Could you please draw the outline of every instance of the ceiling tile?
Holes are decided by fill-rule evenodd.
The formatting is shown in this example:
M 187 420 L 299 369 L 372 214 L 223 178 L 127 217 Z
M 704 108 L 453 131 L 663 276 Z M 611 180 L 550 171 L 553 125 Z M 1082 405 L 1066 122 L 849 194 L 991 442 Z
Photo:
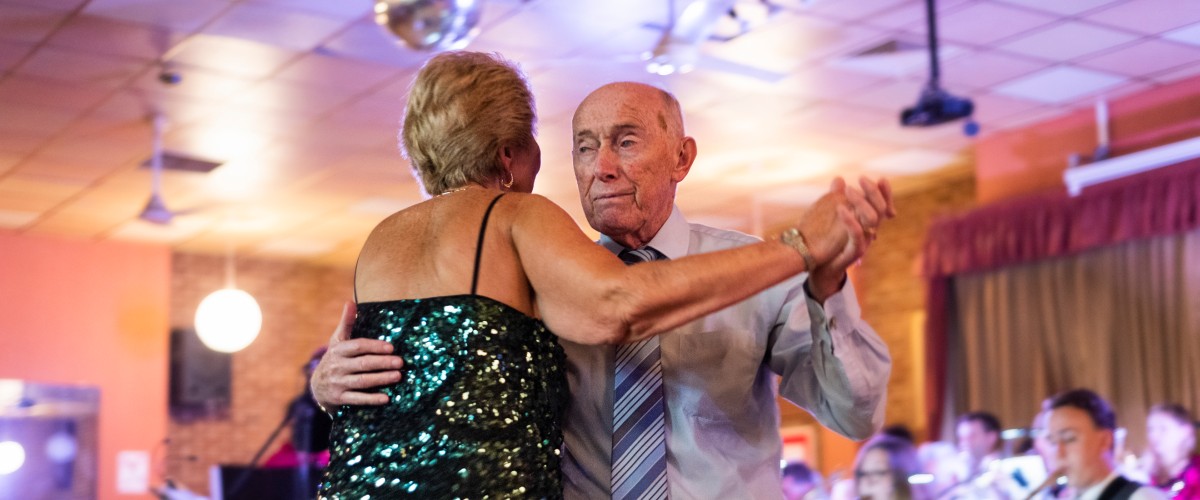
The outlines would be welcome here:
M 886 111 L 894 111 L 898 117 L 902 108 L 910 106 L 917 102 L 918 98 L 925 86 L 925 82 L 912 80 L 902 80 L 888 83 L 846 96 L 838 100 L 857 106 L 864 106 Z
M 1129 46 L 1120 48 L 1095 56 L 1084 59 L 1076 63 L 1081 66 L 1108 72 L 1130 76 L 1145 76 L 1150 74 L 1163 72 L 1195 62 L 1200 61 L 1200 47 L 1185 45 L 1172 42 L 1151 39 Z
M 252 41 L 298 51 L 305 51 L 313 49 L 336 32 L 344 27 L 348 21 L 269 4 L 241 3 L 228 10 L 205 28 L 204 32 L 209 34 Z
M 809 99 L 838 99 L 856 94 L 866 89 L 882 85 L 891 80 L 880 76 L 864 74 L 830 67 L 826 63 L 807 66 L 792 74 L 779 84 L 795 95 Z
M 1115 27 L 1147 34 L 1157 34 L 1194 23 L 1200 22 L 1200 3 L 1193 0 L 1136 0 L 1119 4 L 1087 15 L 1085 19 Z
M 1127 1 L 1125 0 L 1081 0 L 1059 1 L 1031 0 L 999 0 L 999 1 L 1010 4 L 1066 16 L 1072 16 L 1096 10 L 1102 7 L 1109 6 L 1114 3 Z
M 88 0 L 4 0 L 2 3 L 27 6 L 61 11 L 71 11 L 87 3 Z
M 81 112 L 77 111 L 50 110 L 38 105 L 28 104 L 4 103 L 3 111 L 0 115 L 0 129 L 9 130 L 22 130 L 34 133 L 53 134 L 65 129 Z
M 387 65 L 372 64 L 368 62 L 322 55 L 309 52 L 282 69 L 276 76 L 280 80 L 322 87 L 334 88 L 354 92 L 360 92 L 377 86 L 386 81 L 403 77 L 406 83 L 412 79 L 412 74 Z
M 4 176 L 0 181 L 0 208 L 16 209 L 23 204 L 33 210 L 46 210 L 62 202 L 83 190 L 86 184 L 68 180 L 29 174 L 18 173 Z
M 911 148 L 873 159 L 863 163 L 863 167 L 873 173 L 881 175 L 912 175 L 937 170 L 959 161 L 958 155 L 941 151 L 915 148 Z
M 19 62 L 25 58 L 35 47 L 31 44 L 0 42 L 0 72 L 6 72 L 13 68 Z
M 0 41 L 24 43 L 39 43 L 64 19 L 64 13 L 47 9 L 0 3 Z
M 375 62 L 402 68 L 418 68 L 431 54 L 406 48 L 393 37 L 385 33 L 383 29 L 370 20 L 364 20 L 353 24 L 316 49 L 315 53 L 327 56 Z
M 1167 32 L 1162 35 L 1163 38 L 1177 42 L 1200 46 L 1200 23 L 1196 23 L 1191 25 L 1180 28 Z
M 1103 51 L 1133 41 L 1139 37 L 1128 33 L 1081 22 L 1065 22 L 1020 37 L 999 46 L 1000 50 L 1037 58 L 1060 62 Z
M 245 78 L 261 78 L 274 73 L 284 64 L 297 56 L 295 52 L 246 40 L 210 35 L 195 35 L 180 44 L 172 60 L 185 64 L 219 71 L 234 76 Z
M 1045 105 L 1041 102 L 995 94 L 978 94 L 970 96 L 975 106 L 972 118 L 985 130 L 992 128 L 994 124 L 1001 123 L 1010 116 L 1035 112 Z
M 12 129 L 0 128 L 0 154 L 7 156 L 11 155 L 24 156 L 43 146 L 50 138 L 54 132 L 33 132 L 23 127 L 20 128 Z
M 255 80 L 249 77 L 233 76 L 217 70 L 173 63 L 169 69 L 180 78 L 174 83 L 164 83 L 160 77 L 163 73 L 163 68 L 151 66 L 134 78 L 127 94 L 136 96 L 148 104 L 161 101 L 168 101 L 173 99 L 218 101 L 249 88 Z
M 18 68 L 18 74 L 40 77 L 61 82 L 94 85 L 98 87 L 115 88 L 125 83 L 149 65 L 149 61 L 121 56 L 100 55 L 59 48 L 43 47 Z
M 1112 88 L 1124 82 L 1125 78 L 1114 74 L 1067 66 L 1059 66 L 1020 78 L 998 86 L 993 90 L 1004 95 L 1047 103 L 1060 104 L 1107 89 Z
M 101 162 L 75 159 L 71 160 L 66 160 L 49 157 L 42 155 L 34 155 L 16 167 L 13 171 L 18 174 L 28 174 L 35 175 L 41 178 L 60 180 L 72 183 L 89 184 L 114 170 L 122 165 L 110 163 L 106 165 Z
M 41 212 L 30 211 L 0 210 L 0 228 L 11 229 L 19 229 L 30 224 L 38 218 Z
M 987 88 L 999 83 L 1046 68 L 1046 63 L 1036 61 L 995 51 L 986 51 L 969 53 L 942 63 L 941 80 L 943 86 L 951 88 L 963 87 L 974 88 Z
M 1070 109 L 1066 107 L 1043 107 L 1032 111 L 1014 115 L 999 120 L 988 125 L 989 131 L 1009 130 L 1022 128 L 1056 118 L 1064 115 L 1070 112 Z
M 874 74 L 885 77 L 898 78 L 927 78 L 930 72 L 930 52 L 926 44 L 922 43 L 888 53 L 853 55 L 832 59 L 827 62 L 831 66 L 859 72 Z M 969 56 L 969 52 L 962 47 L 950 44 L 939 44 L 938 49 L 938 56 L 939 62 L 952 60 Z
M 910 1 L 889 10 L 880 12 L 870 16 L 856 20 L 873 26 L 891 29 L 900 29 L 912 32 L 923 32 L 927 24 L 925 2 L 914 2 Z M 936 3 L 937 11 L 940 17 L 960 9 L 970 4 L 969 0 L 943 0 Z
M 43 106 L 47 108 L 68 111 L 78 111 L 92 108 L 112 95 L 111 91 L 90 86 L 83 86 L 37 77 L 13 75 L 0 81 L 0 103 L 11 103 Z
M 193 0 L 183 1 L 161 0 L 90 0 L 84 10 L 85 13 L 115 19 L 152 25 L 180 33 L 191 33 L 201 28 L 233 4 L 227 0 Z
M 867 26 L 851 25 L 784 12 L 775 20 L 762 27 L 728 42 L 719 44 L 708 44 L 707 48 L 715 55 L 726 57 L 747 63 L 756 63 L 772 69 L 793 70 L 806 61 L 844 56 L 884 42 L 891 35 L 886 31 Z
M 69 201 L 66 205 L 51 212 L 44 214 L 31 226 L 26 229 L 28 233 L 90 238 L 101 236 L 111 228 L 131 218 L 133 214 L 137 214 L 136 210 L 118 216 L 86 210 L 71 209 L 75 204 Z
M 151 136 L 147 126 L 142 133 L 134 134 L 122 130 L 98 131 L 90 131 L 86 133 L 72 133 L 77 125 L 73 125 L 51 143 L 40 155 L 48 159 L 72 163 L 89 163 L 101 168 L 108 168 L 128 165 L 144 156 L 150 147 Z
M 49 39 L 48 43 L 52 46 L 84 52 L 131 57 L 146 60 L 158 59 L 183 38 L 180 34 L 173 33 L 165 28 L 130 22 L 126 22 L 86 14 L 73 17 Z
M 860 0 L 851 2 L 841 1 L 824 1 L 812 2 L 807 10 L 813 14 L 840 20 L 856 20 L 890 9 L 907 2 L 907 0 Z
M 970 44 L 985 45 L 1044 26 L 1055 21 L 1055 17 L 1019 8 L 984 2 L 976 2 L 939 17 L 938 24 L 938 36 L 947 40 Z M 924 35 L 925 29 L 923 25 L 917 32 Z
M 155 224 L 138 219 L 127 222 L 113 229 L 108 235 L 115 240 L 155 243 L 180 243 L 195 236 L 203 231 L 210 221 L 194 215 L 183 217 L 176 217 L 167 225 Z
M 256 84 L 231 96 L 226 102 L 235 107 L 262 113 L 273 113 L 289 117 L 313 118 L 337 109 L 346 104 L 353 94 L 352 92 L 327 87 L 321 88 L 294 83 L 270 80 Z M 293 122 L 289 119 L 284 122 Z
M 249 0 L 249 3 L 279 6 L 321 14 L 330 18 L 347 20 L 365 17 L 372 13 L 373 0 L 340 0 L 336 1 L 320 0 Z
M 1155 75 L 1151 78 L 1156 82 L 1163 83 L 1171 83 L 1189 78 L 1200 74 L 1200 64 L 1192 64 L 1175 70 L 1171 70 L 1160 74 Z

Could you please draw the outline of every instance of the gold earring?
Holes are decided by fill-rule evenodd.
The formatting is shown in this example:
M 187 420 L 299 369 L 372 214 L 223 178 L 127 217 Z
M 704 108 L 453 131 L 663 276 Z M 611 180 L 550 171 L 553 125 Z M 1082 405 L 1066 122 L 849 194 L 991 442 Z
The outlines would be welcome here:
M 507 182 L 502 181 L 502 186 L 506 189 L 511 189 L 515 181 L 515 179 L 511 171 L 506 171 L 507 175 L 508 173 L 509 178 Z

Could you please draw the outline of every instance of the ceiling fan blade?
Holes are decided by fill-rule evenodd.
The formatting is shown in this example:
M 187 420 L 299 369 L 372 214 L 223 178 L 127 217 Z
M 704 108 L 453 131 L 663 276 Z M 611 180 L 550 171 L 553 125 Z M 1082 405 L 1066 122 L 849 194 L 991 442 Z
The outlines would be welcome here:
M 787 73 L 773 71 L 712 56 L 701 54 L 697 66 L 697 67 L 709 70 L 721 72 L 755 79 L 770 83 L 776 83 L 788 77 Z
M 685 7 L 677 19 L 673 20 L 670 35 L 675 42 L 696 45 L 708 39 L 713 32 L 720 18 L 728 14 L 736 2 L 735 0 L 694 0 Z

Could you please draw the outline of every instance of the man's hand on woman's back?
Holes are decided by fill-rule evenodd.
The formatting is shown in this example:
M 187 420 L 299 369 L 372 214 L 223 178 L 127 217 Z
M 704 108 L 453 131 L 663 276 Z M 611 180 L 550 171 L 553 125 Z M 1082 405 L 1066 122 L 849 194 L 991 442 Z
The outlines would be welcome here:
M 404 365 L 400 356 L 392 355 L 393 347 L 389 342 L 373 339 L 351 339 L 350 335 L 356 316 L 356 304 L 348 301 L 343 310 L 341 321 L 331 337 L 328 350 L 315 369 L 310 382 L 314 398 L 324 408 L 328 409 L 342 405 L 382 405 L 388 402 L 387 396 L 372 389 L 397 382 L 401 379 L 400 368 Z

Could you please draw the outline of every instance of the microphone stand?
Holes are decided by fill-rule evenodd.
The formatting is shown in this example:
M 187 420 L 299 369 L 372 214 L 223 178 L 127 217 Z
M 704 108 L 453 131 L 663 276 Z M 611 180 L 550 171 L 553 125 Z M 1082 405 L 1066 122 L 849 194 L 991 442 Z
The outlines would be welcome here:
M 256 468 L 262 456 L 268 448 L 275 440 L 280 432 L 291 423 L 295 416 L 295 409 L 296 405 L 289 405 L 288 412 L 255 454 L 247 468 L 242 472 L 230 488 L 229 492 L 223 495 L 227 498 L 234 498 L 235 494 L 243 488 L 253 472 Z

